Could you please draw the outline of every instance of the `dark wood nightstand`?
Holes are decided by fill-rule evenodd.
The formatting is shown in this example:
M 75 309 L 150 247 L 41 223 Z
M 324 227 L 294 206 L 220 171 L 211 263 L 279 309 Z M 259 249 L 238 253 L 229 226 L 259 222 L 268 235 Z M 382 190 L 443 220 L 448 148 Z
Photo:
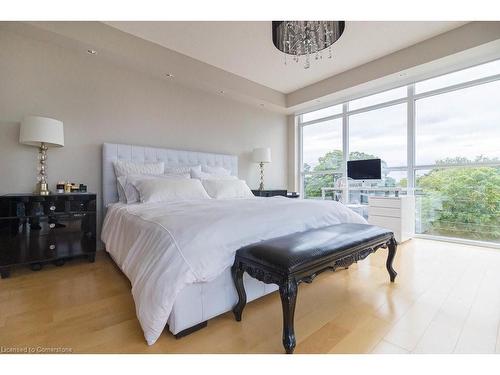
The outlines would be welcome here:
M 293 192 L 289 192 L 286 190 L 252 190 L 252 193 L 256 196 L 263 197 L 284 196 L 290 198 L 298 198 L 300 194 Z
M 92 263 L 95 259 L 96 245 L 96 195 L 91 193 L 69 193 L 65 194 L 53 194 L 46 196 L 31 194 L 11 194 L 0 196 L 0 273 L 2 278 L 9 277 L 12 266 L 25 265 L 30 265 L 32 270 L 40 270 L 44 264 L 53 263 L 57 266 L 63 265 L 66 260 L 77 257 L 87 257 Z

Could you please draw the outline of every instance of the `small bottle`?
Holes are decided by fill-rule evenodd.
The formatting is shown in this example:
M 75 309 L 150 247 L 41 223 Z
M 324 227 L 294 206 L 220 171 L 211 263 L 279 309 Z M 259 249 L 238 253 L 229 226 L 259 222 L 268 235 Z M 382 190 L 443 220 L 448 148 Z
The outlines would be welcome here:
M 65 193 L 71 193 L 71 190 L 72 186 L 70 182 L 66 182 L 64 189 Z
M 57 193 L 61 194 L 64 193 L 65 189 L 65 182 L 63 181 L 59 181 L 56 185 L 56 187 Z

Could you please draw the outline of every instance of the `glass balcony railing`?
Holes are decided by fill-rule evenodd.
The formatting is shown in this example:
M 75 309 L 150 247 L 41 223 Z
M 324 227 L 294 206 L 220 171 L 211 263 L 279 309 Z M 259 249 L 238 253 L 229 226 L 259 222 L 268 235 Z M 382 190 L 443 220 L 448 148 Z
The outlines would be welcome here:
M 415 192 L 416 200 L 416 233 L 456 238 L 462 239 L 500 243 L 500 167 L 476 166 L 470 167 L 435 168 L 431 170 L 418 170 L 416 176 L 417 188 Z
M 420 234 L 479 241 L 500 244 L 500 165 L 487 166 L 436 166 L 430 169 L 417 169 L 415 173 L 415 211 L 416 233 Z M 369 196 L 388 196 L 403 195 L 407 194 L 406 183 L 406 171 L 392 171 L 386 175 L 385 181 L 374 182 L 371 186 L 354 181 L 349 181 L 348 197 L 344 199 L 345 189 L 338 182 L 342 175 L 338 173 L 312 174 L 304 174 L 304 184 L 305 198 L 314 199 L 321 199 L 341 201 L 352 206 L 358 205 L 364 217 Z

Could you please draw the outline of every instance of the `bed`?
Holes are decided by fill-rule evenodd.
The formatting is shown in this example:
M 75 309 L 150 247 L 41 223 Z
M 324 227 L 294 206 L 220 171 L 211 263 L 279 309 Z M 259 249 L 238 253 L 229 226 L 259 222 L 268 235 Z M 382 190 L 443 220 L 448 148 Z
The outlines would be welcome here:
M 106 212 L 101 237 L 109 254 L 131 282 L 137 315 L 148 344 L 153 345 L 166 326 L 175 335 L 181 335 L 204 325 L 209 319 L 231 310 L 237 301 L 237 294 L 232 281 L 230 270 L 236 250 L 245 245 L 291 233 L 344 222 L 367 223 L 362 217 L 336 202 L 313 201 L 290 199 L 284 197 L 236 199 L 126 205 L 119 203 L 113 166 L 115 159 L 145 162 L 164 161 L 167 166 L 186 166 L 198 164 L 209 166 L 219 166 L 230 170 L 232 175 L 238 176 L 238 161 L 237 156 L 115 144 L 103 144 L 103 207 Z M 247 276 L 244 280 L 249 302 L 276 290 L 276 286 L 260 282 Z

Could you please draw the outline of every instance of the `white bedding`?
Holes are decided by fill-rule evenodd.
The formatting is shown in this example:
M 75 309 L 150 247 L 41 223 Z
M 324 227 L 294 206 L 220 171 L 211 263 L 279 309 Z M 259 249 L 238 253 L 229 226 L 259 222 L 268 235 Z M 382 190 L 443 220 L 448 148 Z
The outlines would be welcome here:
M 169 203 L 154 203 L 127 205 L 118 203 L 110 206 L 103 224 L 102 239 L 114 260 L 130 280 L 137 314 L 147 342 L 150 346 L 158 339 L 166 324 L 176 297 L 183 288 L 192 283 L 211 281 L 233 264 L 236 250 L 248 244 L 292 233 L 339 223 L 367 223 L 363 218 L 338 202 L 291 199 L 283 197 L 221 200 L 204 200 Z

